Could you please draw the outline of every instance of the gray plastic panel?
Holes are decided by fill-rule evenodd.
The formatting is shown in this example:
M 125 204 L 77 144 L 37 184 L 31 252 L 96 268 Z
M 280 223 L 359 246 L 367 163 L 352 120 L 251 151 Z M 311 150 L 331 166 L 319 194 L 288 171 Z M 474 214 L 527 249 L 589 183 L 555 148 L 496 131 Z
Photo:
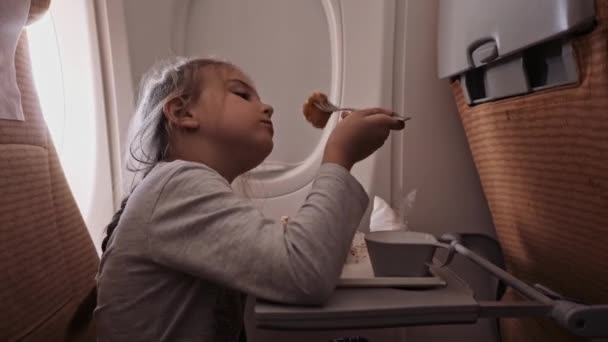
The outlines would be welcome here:
M 595 14 L 594 0 L 439 0 L 438 61 L 438 72 L 440 78 L 455 76 L 471 68 L 488 63 L 548 40 L 589 26 L 594 22 Z M 473 54 L 476 60 L 474 64 Z
M 570 41 L 552 41 L 527 49 L 522 53 L 518 53 L 490 64 L 467 71 L 460 76 L 462 90 L 468 104 L 477 104 L 513 96 L 521 95 L 540 90 L 577 83 L 579 78 L 575 55 Z M 474 57 L 485 58 L 489 54 L 485 53 L 474 55 Z M 483 49 L 491 52 L 491 44 L 489 49 Z

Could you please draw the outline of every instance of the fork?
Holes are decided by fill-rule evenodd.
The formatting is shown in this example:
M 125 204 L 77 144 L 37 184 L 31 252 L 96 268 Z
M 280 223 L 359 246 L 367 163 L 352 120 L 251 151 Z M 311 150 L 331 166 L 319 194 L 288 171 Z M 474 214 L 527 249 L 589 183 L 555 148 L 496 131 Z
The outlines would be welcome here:
M 316 108 L 324 112 L 328 113 L 332 113 L 338 111 L 356 111 L 358 110 L 354 108 L 344 107 L 339 107 L 328 101 L 320 102 L 315 102 L 313 103 Z M 410 118 L 412 117 L 404 117 L 398 114 L 393 112 L 392 115 L 393 117 L 397 117 L 397 119 L 405 122 L 412 119 Z

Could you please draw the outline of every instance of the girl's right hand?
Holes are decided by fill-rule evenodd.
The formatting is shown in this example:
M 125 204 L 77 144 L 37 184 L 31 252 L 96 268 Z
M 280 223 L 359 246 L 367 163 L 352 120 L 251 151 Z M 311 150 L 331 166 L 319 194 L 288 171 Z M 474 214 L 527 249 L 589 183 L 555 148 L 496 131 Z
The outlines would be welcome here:
M 348 113 L 346 112 L 342 113 L 342 119 L 336 126 L 329 138 L 326 146 L 324 155 L 323 162 L 329 162 L 338 164 L 350 170 L 354 164 L 366 158 L 382 146 L 388 137 L 391 130 L 401 130 L 405 127 L 405 122 L 394 116 L 392 111 L 380 108 L 372 108 Z

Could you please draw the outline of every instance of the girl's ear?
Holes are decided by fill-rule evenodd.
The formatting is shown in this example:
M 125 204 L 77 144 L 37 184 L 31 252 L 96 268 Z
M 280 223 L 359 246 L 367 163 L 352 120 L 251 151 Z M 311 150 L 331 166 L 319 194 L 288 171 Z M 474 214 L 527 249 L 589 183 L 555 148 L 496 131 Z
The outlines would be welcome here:
M 182 97 L 175 97 L 167 102 L 163 107 L 164 114 L 169 122 L 173 125 L 180 128 L 191 129 L 195 129 L 199 128 L 200 124 L 196 119 L 190 112 L 186 102 Z

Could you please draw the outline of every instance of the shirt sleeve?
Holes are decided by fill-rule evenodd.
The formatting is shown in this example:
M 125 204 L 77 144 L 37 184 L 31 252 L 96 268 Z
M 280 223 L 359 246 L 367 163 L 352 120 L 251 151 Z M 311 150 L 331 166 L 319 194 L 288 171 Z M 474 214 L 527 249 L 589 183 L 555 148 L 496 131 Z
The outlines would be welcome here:
M 160 193 L 147 227 L 148 252 L 154 261 L 165 266 L 268 300 L 296 304 L 321 304 L 327 299 L 335 287 L 347 255 L 353 236 L 368 205 L 368 196 L 355 178 L 345 169 L 339 165 L 326 163 L 322 165 L 309 194 L 295 217 L 291 218 L 285 226 L 279 222 L 265 218 L 249 201 L 235 194 L 225 179 L 211 169 L 183 166 L 167 181 Z

